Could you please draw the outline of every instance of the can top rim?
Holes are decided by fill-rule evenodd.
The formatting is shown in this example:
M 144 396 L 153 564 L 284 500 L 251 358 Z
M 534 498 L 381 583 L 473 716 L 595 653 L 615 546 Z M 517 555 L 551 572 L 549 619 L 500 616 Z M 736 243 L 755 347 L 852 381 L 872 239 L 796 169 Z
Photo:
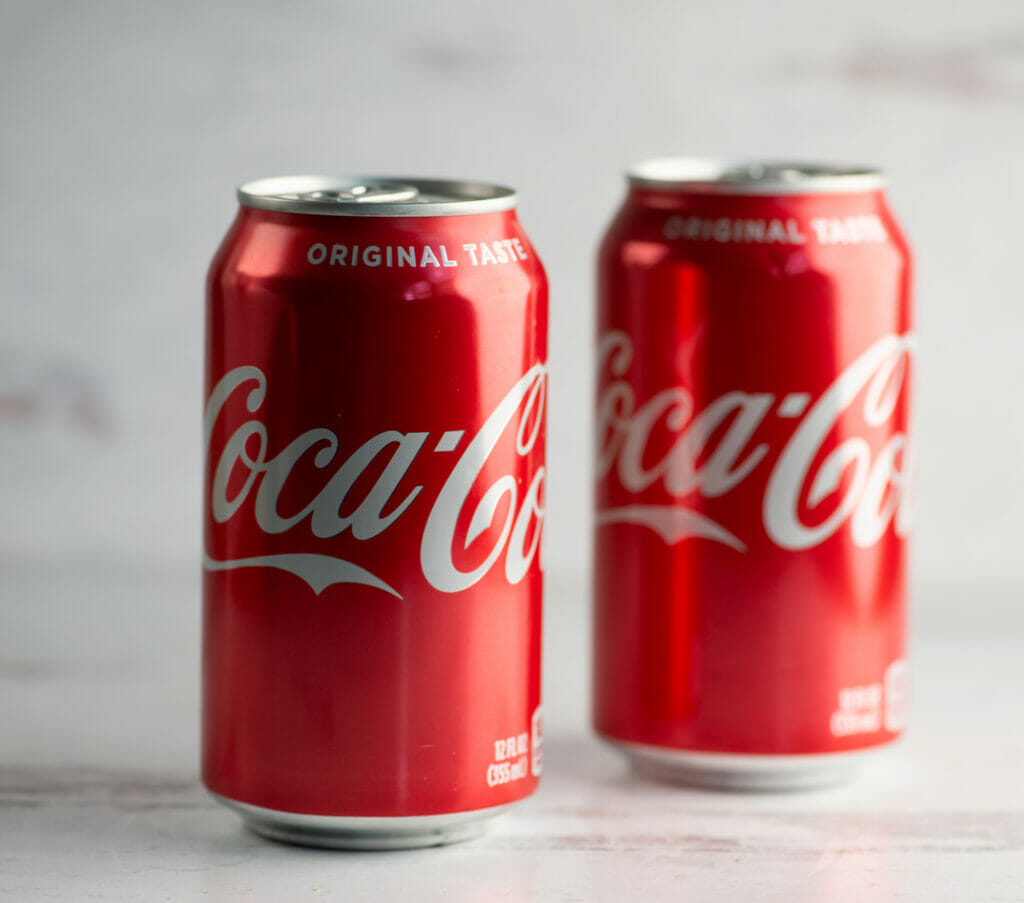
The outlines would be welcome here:
M 632 186 L 685 192 L 721 194 L 790 195 L 856 193 L 884 189 L 887 180 L 881 170 L 873 167 L 783 160 L 751 160 L 731 161 L 708 157 L 663 157 L 643 161 L 627 169 L 627 178 Z
M 260 179 L 243 183 L 237 190 L 238 200 L 243 206 L 280 212 L 340 216 L 413 217 L 462 215 L 495 212 L 514 209 L 518 197 L 513 189 L 494 184 L 466 181 L 395 176 L 354 176 L 296 175 Z

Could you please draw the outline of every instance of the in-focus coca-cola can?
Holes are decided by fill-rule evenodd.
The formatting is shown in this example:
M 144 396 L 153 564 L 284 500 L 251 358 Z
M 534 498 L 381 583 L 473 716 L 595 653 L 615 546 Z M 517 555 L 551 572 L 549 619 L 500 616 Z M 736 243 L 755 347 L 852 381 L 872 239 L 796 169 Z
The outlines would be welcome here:
M 870 169 L 780 164 L 726 164 L 706 159 L 662 159 L 632 169 L 628 197 L 603 240 L 599 264 L 595 573 L 594 719 L 598 734 L 620 746 L 638 769 L 659 777 L 711 786 L 784 789 L 845 779 L 866 751 L 894 741 L 904 728 L 907 704 L 906 621 L 907 536 L 910 528 L 913 462 L 909 386 L 917 344 L 911 322 L 909 248 L 885 200 L 883 177 Z
M 542 574 L 538 555 L 544 514 L 547 285 L 542 266 L 516 215 L 514 192 L 494 185 L 419 179 L 352 179 L 305 176 L 264 179 L 239 188 L 240 211 L 214 259 L 208 276 L 204 520 L 203 777 L 207 787 L 261 835 L 320 847 L 393 848 L 442 844 L 478 834 L 491 816 L 535 790 L 541 769 L 540 648 Z

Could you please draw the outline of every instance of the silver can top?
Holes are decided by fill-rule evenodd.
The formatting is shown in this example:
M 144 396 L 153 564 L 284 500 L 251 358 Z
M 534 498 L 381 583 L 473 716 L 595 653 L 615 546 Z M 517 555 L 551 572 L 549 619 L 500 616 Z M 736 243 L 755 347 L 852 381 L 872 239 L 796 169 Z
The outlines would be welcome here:
M 702 157 L 666 157 L 644 161 L 630 168 L 627 173 L 630 184 L 637 187 L 701 193 L 756 195 L 788 195 L 854 193 L 879 190 L 885 187 L 886 181 L 882 171 L 869 167 L 782 161 L 740 161 L 734 162 Z
M 244 206 L 281 212 L 338 216 L 416 217 L 462 215 L 495 212 L 514 209 L 517 195 L 511 188 L 486 183 L 403 177 L 335 177 L 319 175 L 299 175 L 259 179 L 242 184 L 237 191 L 238 200 Z

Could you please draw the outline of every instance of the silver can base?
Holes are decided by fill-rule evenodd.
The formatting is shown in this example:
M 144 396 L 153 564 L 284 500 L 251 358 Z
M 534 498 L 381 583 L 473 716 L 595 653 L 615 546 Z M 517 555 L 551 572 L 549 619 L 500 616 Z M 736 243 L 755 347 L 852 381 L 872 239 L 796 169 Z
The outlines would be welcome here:
M 508 806 L 500 806 L 486 809 L 439 815 L 400 817 L 347 817 L 310 815 L 274 810 L 239 802 L 213 793 L 216 799 L 241 815 L 247 828 L 258 835 L 280 842 L 311 847 L 368 851 L 400 850 L 438 846 L 469 840 L 486 833 L 495 819 L 507 810 Z
M 850 752 L 803 755 L 759 755 L 692 752 L 618 741 L 610 741 L 627 756 L 635 773 L 643 777 L 662 782 L 715 790 L 765 792 L 781 792 L 819 789 L 849 782 L 856 778 L 865 763 L 885 750 L 887 745 Z

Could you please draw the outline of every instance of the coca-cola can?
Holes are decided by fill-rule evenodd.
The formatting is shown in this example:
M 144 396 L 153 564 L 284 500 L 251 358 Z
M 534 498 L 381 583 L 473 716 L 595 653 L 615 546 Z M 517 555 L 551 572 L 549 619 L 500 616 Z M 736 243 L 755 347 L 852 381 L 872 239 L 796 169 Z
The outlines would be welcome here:
M 628 195 L 603 240 L 599 260 L 595 561 L 594 718 L 597 733 L 621 747 L 637 769 L 659 778 L 709 786 L 760 789 L 809 787 L 843 780 L 854 772 L 866 752 L 893 742 L 905 728 L 907 702 L 906 621 L 907 541 L 911 520 L 914 450 L 910 425 L 910 377 L 918 344 L 912 328 L 910 250 L 886 201 L 882 174 L 869 168 L 677 158 L 648 161 L 630 171 Z
M 341 178 L 304 176 L 263 179 L 239 188 L 240 211 L 209 268 L 207 311 L 203 591 L 203 776 L 206 786 L 259 834 L 294 843 L 333 847 L 390 848 L 439 845 L 479 834 L 491 817 L 535 790 L 541 770 L 540 660 L 542 579 L 539 550 L 544 513 L 547 283 L 541 264 L 515 213 L 515 192 L 495 185 L 411 178 Z

